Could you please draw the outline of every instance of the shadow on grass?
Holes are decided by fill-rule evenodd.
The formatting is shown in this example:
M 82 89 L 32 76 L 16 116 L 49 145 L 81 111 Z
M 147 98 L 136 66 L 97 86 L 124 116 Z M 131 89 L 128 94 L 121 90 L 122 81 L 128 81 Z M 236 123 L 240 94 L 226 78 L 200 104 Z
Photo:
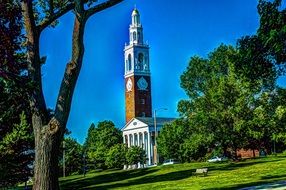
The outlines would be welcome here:
M 281 178 L 286 178 L 286 174 L 282 174 L 284 175 L 268 175 L 261 177 L 261 179 L 266 180 L 276 179 Z
M 262 176 L 259 181 L 248 183 L 236 184 L 229 186 L 224 187 L 220 187 L 219 189 L 223 190 L 234 189 L 242 189 L 240 190 L 254 189 L 253 186 L 263 186 L 263 188 L 264 189 L 270 189 L 280 187 L 285 187 L 286 190 L 286 174 L 282 174 L 284 175 L 270 175 Z M 203 190 L 213 190 L 218 189 L 216 188 L 207 188 Z M 262 189 L 262 188 L 258 188 L 258 189 Z
M 146 169 L 133 170 L 129 171 L 121 171 L 112 173 L 102 174 L 92 177 L 81 177 L 72 179 L 68 179 L 64 180 L 60 183 L 61 189 L 73 190 L 74 189 L 83 189 L 89 186 L 101 184 L 106 183 L 111 183 L 113 182 L 126 180 L 142 176 L 156 172 L 159 169 L 150 169 L 146 168 Z
M 154 183 L 158 182 L 171 181 L 181 180 L 186 178 L 191 177 L 194 170 L 184 170 L 182 171 L 171 172 L 169 173 L 158 175 L 146 176 L 138 179 L 130 180 L 126 182 L 113 184 L 97 186 L 92 187 L 87 189 L 99 189 L 103 190 L 115 188 L 132 186 L 133 185 L 137 185 Z
M 104 189 L 102 190 L 122 187 L 120 188 L 128 187 L 134 185 L 150 184 L 158 182 L 170 181 L 174 181 L 183 179 L 191 177 L 195 170 L 194 166 L 193 169 L 176 171 L 163 174 L 153 174 L 162 168 L 148 168 L 136 170 L 123 171 L 121 170 L 114 170 L 106 171 L 102 172 L 98 171 L 93 174 L 96 176 L 79 177 L 62 179 L 60 183 L 61 189 L 67 190 L 84 189 Z M 215 171 L 211 174 L 215 175 L 216 171 L 224 171 L 233 170 L 254 165 L 259 164 L 272 162 L 274 163 L 282 160 L 286 157 L 276 159 L 256 159 L 238 162 L 225 163 L 221 164 L 212 164 L 211 166 L 207 166 L 209 169 L 209 171 Z M 248 183 L 242 184 L 239 183 L 219 188 L 224 190 L 229 189 L 238 189 L 246 187 L 261 185 L 261 184 L 277 182 L 286 179 L 286 174 L 284 175 L 268 175 L 262 176 L 260 180 L 255 182 Z M 209 188 L 206 190 L 213 190 L 218 188 Z
M 281 159 L 270 160 L 258 159 L 253 159 L 253 160 L 249 162 L 249 161 L 232 162 L 228 164 L 224 165 L 219 164 L 217 165 L 210 166 L 207 168 L 211 171 L 218 170 L 225 171 L 234 170 L 240 168 L 247 167 L 258 164 L 273 162 L 277 162 L 283 160 Z
M 206 188 L 203 190 L 218 190 L 216 189 L 223 190 L 245 190 L 262 189 L 269 189 L 281 187 L 286 187 L 286 181 L 276 180 L 272 180 L 274 181 L 267 181 L 269 182 L 264 181 L 252 182 L 251 183 L 237 184 L 230 186 L 223 187 L 217 188 Z M 259 186 L 259 188 L 255 188 L 255 186 Z

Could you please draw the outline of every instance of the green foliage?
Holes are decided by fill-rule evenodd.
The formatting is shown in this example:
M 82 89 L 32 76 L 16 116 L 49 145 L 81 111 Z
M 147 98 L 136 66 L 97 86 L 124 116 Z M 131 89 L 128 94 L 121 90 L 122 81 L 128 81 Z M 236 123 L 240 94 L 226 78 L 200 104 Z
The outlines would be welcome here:
M 90 162 L 98 168 L 105 168 L 107 167 L 105 163 L 107 155 L 111 147 L 115 146 L 114 145 L 122 143 L 122 132 L 114 126 L 113 122 L 109 121 L 98 122 L 97 128 L 93 123 L 90 127 L 88 131 L 88 135 L 85 143 L 84 148 L 88 156 L 89 162 Z
M 184 144 L 186 139 L 185 137 L 188 137 L 190 134 L 190 128 L 188 124 L 185 120 L 181 119 L 182 120 L 177 120 L 170 124 L 166 124 L 162 129 L 159 136 L 157 141 L 158 145 L 158 151 L 160 155 L 166 159 L 176 159 L 182 161 L 186 158 L 186 155 L 183 155 L 185 150 Z
M 29 109 L 28 92 L 30 88 L 29 80 L 27 76 L 27 64 L 25 54 L 24 55 L 25 50 L 21 45 L 24 40 L 22 33 L 22 18 L 20 2 L 12 0 L 2 0 L 0 6 L 0 90 L 0 169 L 0 188 L 4 186 L 12 186 L 19 182 L 25 181 L 28 177 L 32 175 L 31 168 L 33 157 L 33 133 L 31 125 L 31 115 Z
M 126 162 L 128 165 L 132 165 L 137 164 L 140 162 L 141 163 L 146 163 L 146 155 L 144 150 L 143 149 L 143 148 L 136 146 L 131 146 L 128 150 L 126 154 Z
M 285 45 L 286 37 L 286 15 L 285 8 L 281 11 L 281 0 L 275 0 L 274 2 L 270 2 L 265 0 L 260 0 L 258 7 L 258 12 L 260 16 L 260 26 L 258 30 L 257 34 L 263 43 L 263 47 L 266 49 L 267 57 L 273 61 L 275 65 L 284 65 L 285 70 L 286 54 L 286 43 Z
M 39 25 L 46 21 L 56 12 L 64 8 L 72 2 L 75 2 L 71 0 L 53 0 L 49 1 L 45 0 L 38 0 L 33 2 L 34 6 L 34 14 L 36 23 Z M 49 25 L 52 27 L 54 27 L 59 23 L 58 20 L 56 20 Z
M 194 133 L 188 138 L 187 138 L 181 146 L 182 152 L 183 161 L 188 161 L 199 160 L 204 157 L 207 152 L 209 145 L 212 139 L 211 136 L 207 136 L 206 134 L 202 134 Z
M 235 64 L 238 72 L 247 79 L 256 85 L 260 83 L 265 87 L 270 88 L 274 88 L 275 79 L 280 75 L 285 73 L 286 51 L 286 13 L 285 9 L 281 11 L 281 0 L 276 0 L 273 2 L 265 0 L 260 0 L 258 6 L 258 12 L 260 16 L 260 25 L 258 30 L 256 34 L 251 36 L 246 36 L 242 38 L 238 41 L 239 59 Z
M 32 134 L 30 132 L 30 127 L 28 123 L 27 122 L 24 112 L 22 112 L 22 114 L 20 116 L 20 123 L 18 124 L 14 124 L 13 131 L 5 135 L 0 143 L 0 150 L 1 154 L 5 155 L 6 154 L 11 154 L 15 153 L 16 150 L 12 147 L 15 146 L 17 146 L 17 144 L 21 144 L 25 146 L 25 142 L 27 141 L 31 141 L 33 138 Z
M 196 160 L 204 157 L 208 150 L 214 150 L 218 149 L 222 150 L 224 155 L 229 156 L 236 156 L 236 150 L 240 148 L 253 149 L 265 148 L 270 151 L 272 141 L 281 142 L 285 137 L 285 124 L 281 123 L 285 121 L 285 91 L 280 88 L 265 88 L 262 82 L 252 83 L 246 78 L 236 71 L 235 63 L 240 61 L 241 52 L 230 46 L 221 45 L 211 53 L 204 59 L 196 56 L 191 58 L 189 65 L 181 77 L 181 85 L 189 97 L 189 99 L 180 101 L 178 105 L 178 110 L 180 114 L 184 119 L 186 123 L 177 125 L 174 123 L 168 126 L 164 126 L 158 141 L 161 154 L 168 158 L 176 158 L 182 161 Z M 264 77 L 264 79 L 273 86 L 273 80 Z M 177 136 L 176 130 L 184 131 Z
M 108 167 L 109 168 L 120 168 L 122 169 L 124 164 L 126 164 L 126 158 L 127 148 L 125 144 L 117 144 L 115 145 L 109 149 L 108 154 L 107 152 L 105 163 Z
M 185 150 L 186 155 L 192 155 L 193 160 L 198 158 L 202 155 L 198 155 L 199 152 L 205 153 L 207 148 L 205 145 L 209 143 L 209 148 L 213 148 L 220 146 L 225 152 L 229 148 L 236 149 L 243 146 L 242 142 L 245 137 L 243 136 L 242 132 L 249 117 L 250 110 L 249 106 L 251 103 L 253 96 L 252 89 L 249 88 L 249 83 L 240 78 L 235 74 L 234 65 L 238 52 L 236 51 L 234 47 L 222 45 L 209 54 L 208 58 L 204 59 L 197 57 L 191 58 L 188 68 L 181 77 L 181 85 L 190 97 L 190 100 L 181 101 L 178 106 L 178 110 L 182 116 L 187 117 L 192 135 L 185 136 L 185 139 L 189 138 L 184 146 L 189 148 Z M 193 154 L 197 151 L 197 155 Z
M 65 160 L 65 172 L 66 176 L 76 173 L 81 173 L 83 168 L 84 163 L 83 162 L 83 150 L 82 145 L 79 144 L 76 140 L 71 138 L 72 137 L 68 137 L 64 139 L 63 144 L 64 142 Z M 63 171 L 63 152 L 61 153 L 59 165 L 60 167 L 60 171 Z
M 20 182 L 27 181 L 28 177 L 32 175 L 32 165 L 33 157 L 34 153 L 32 144 L 33 136 L 30 132 L 30 127 L 27 122 L 26 117 L 23 112 L 20 116 L 20 123 L 14 125 L 12 132 L 6 134 L 0 142 L 0 187 L 14 185 Z

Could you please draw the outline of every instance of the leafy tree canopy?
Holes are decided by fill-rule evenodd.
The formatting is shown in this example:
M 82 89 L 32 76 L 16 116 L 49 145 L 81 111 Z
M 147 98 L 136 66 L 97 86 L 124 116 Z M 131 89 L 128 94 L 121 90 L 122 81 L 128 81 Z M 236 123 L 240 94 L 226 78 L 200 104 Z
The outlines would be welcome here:
M 81 173 L 83 170 L 84 165 L 83 154 L 83 148 L 81 144 L 80 144 L 74 139 L 70 137 L 66 137 L 63 142 L 64 146 L 64 151 L 65 171 L 65 175 L 70 175 L 74 173 Z M 63 171 L 63 151 L 60 157 L 60 167 L 61 171 Z
M 105 168 L 106 167 L 105 162 L 107 154 L 110 148 L 117 144 L 123 143 L 122 142 L 122 133 L 119 129 L 115 127 L 114 123 L 110 121 L 102 121 L 104 122 L 99 122 L 96 128 L 94 124 L 93 123 L 90 127 L 88 131 L 88 135 L 85 142 L 85 150 L 87 153 L 89 160 L 97 165 L 97 167 L 101 167 Z

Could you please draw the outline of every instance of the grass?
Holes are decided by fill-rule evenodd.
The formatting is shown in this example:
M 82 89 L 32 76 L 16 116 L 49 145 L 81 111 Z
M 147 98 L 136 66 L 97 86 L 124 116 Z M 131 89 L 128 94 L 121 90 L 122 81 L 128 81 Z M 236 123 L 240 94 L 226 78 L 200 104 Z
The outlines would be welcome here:
M 142 190 L 163 189 L 203 189 L 207 190 L 220 189 L 237 189 L 245 187 L 286 180 L 286 157 L 282 156 L 278 156 L 274 157 L 270 156 L 270 157 L 247 160 L 239 162 L 217 163 L 210 163 L 202 162 L 179 164 L 164 166 L 159 166 L 150 168 L 126 171 L 120 170 L 95 171 L 87 174 L 85 178 L 83 175 L 75 175 L 59 179 L 60 180 L 61 189 L 69 190 L 88 189 L 138 189 Z M 193 173 L 196 168 L 201 168 L 206 166 L 209 170 L 208 176 L 204 177 L 202 175 L 194 176 Z

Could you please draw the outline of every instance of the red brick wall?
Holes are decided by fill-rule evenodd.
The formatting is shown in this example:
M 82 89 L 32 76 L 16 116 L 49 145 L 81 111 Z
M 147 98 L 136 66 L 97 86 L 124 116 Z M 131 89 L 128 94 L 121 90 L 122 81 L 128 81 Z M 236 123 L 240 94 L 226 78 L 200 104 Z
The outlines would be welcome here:
M 142 113 L 144 112 L 145 113 L 145 117 L 152 117 L 152 107 L 151 88 L 151 81 L 150 76 L 143 76 L 148 84 L 148 88 L 145 90 L 139 90 L 137 86 L 137 82 L 142 76 L 131 76 L 132 77 L 125 78 L 125 107 L 126 119 L 126 123 L 135 117 L 142 117 Z M 132 91 L 127 92 L 126 89 L 126 84 L 129 78 L 131 79 L 133 85 L 132 86 Z M 144 104 L 142 104 L 141 99 L 142 99 L 146 100 Z
M 135 115 L 135 100 L 134 83 L 134 76 L 130 76 L 132 77 L 125 78 L 125 83 L 124 87 L 125 91 L 125 111 L 126 123 L 132 119 Z M 129 78 L 131 79 L 133 85 L 132 86 L 132 90 L 128 92 L 127 93 L 126 84 Z
M 150 76 L 144 76 L 144 77 L 148 84 L 148 86 L 146 90 L 139 90 L 137 86 L 137 81 L 143 76 L 135 76 L 135 117 L 142 117 L 142 112 L 146 113 L 145 114 L 145 117 L 152 117 L 152 113 L 151 90 L 151 83 Z M 141 104 L 141 99 L 144 99 L 145 101 L 145 103 L 143 104 Z
M 246 158 L 259 157 L 259 151 L 257 150 L 254 151 L 255 152 L 255 156 L 253 155 L 253 150 L 249 150 L 241 149 L 237 151 L 237 155 L 240 156 L 242 157 L 240 158 Z

